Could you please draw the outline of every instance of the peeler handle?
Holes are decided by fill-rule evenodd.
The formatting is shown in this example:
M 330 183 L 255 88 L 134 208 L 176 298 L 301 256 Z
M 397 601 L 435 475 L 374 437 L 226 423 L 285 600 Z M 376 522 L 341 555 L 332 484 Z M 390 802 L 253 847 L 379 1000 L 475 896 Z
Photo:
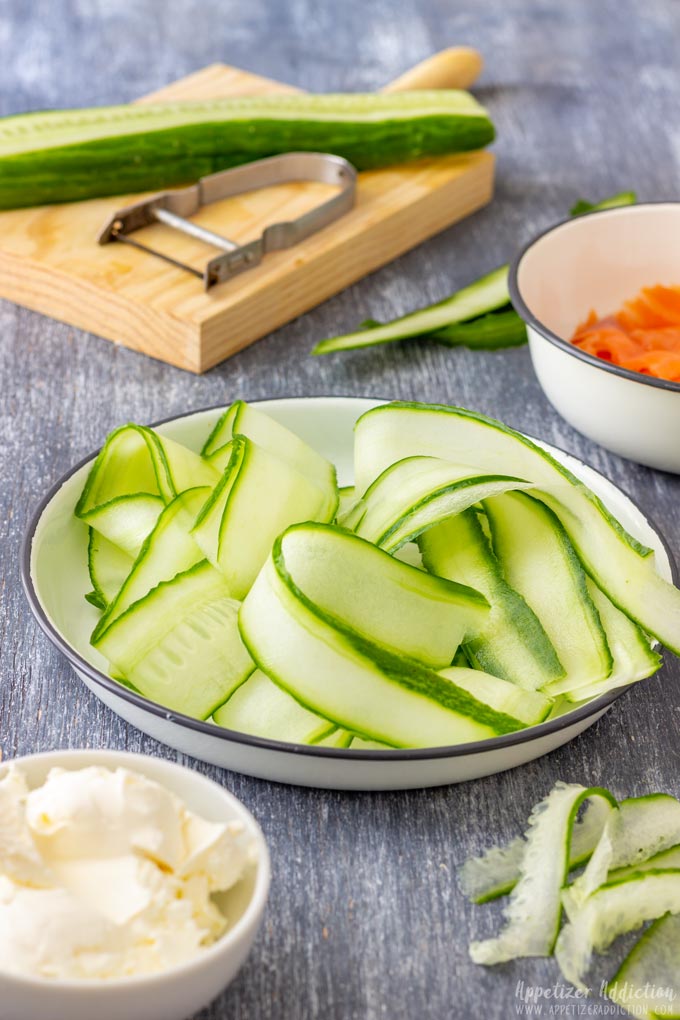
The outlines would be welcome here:
M 385 86 L 380 91 L 388 93 L 397 91 L 431 89 L 468 89 L 480 74 L 483 66 L 483 59 L 477 50 L 467 47 L 452 47 L 439 52 L 421 62 Z

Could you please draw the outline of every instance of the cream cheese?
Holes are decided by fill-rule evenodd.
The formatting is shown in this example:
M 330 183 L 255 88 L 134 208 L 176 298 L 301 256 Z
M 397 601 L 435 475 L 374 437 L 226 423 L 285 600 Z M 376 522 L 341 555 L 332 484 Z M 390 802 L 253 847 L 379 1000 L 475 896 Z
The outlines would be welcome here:
M 227 921 L 212 895 L 232 887 L 240 878 L 249 859 L 241 823 L 217 824 L 195 815 L 169 790 L 140 774 L 121 768 L 111 770 L 95 766 L 76 770 L 52 769 L 43 785 L 30 791 L 20 768 L 10 765 L 0 779 L 0 970 L 49 978 L 74 979 L 109 979 L 162 971 L 193 958 L 224 932 Z

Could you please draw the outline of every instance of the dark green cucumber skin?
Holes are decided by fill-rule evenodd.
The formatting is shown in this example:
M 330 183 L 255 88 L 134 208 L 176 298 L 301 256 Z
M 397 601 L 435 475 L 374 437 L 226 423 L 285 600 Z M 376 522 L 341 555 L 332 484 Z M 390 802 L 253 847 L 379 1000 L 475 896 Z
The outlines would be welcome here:
M 82 144 L 73 144 L 0 157 L 0 209 L 73 201 L 116 194 L 154 190 L 193 183 L 200 177 L 250 161 L 290 151 L 324 151 L 345 157 L 360 170 L 373 169 L 418 158 L 479 149 L 494 140 L 494 129 L 490 120 L 482 115 L 420 114 L 407 118 L 390 118 L 380 121 L 350 119 L 346 121 L 292 120 L 262 117 L 185 125 L 142 133 L 119 134 Z
M 425 339 L 433 340 L 444 346 L 453 347 L 463 346 L 472 349 L 482 349 L 493 350 L 524 345 L 527 341 L 527 333 L 525 324 L 518 314 L 509 306 L 473 319 L 443 327 L 438 330 L 407 338 L 412 341 L 419 342 Z M 385 324 L 374 319 L 366 319 L 360 324 L 359 330 L 368 330 Z
M 633 190 L 616 194 L 597 203 L 592 203 L 585 199 L 581 199 L 575 203 L 570 210 L 570 216 L 575 217 L 589 213 L 617 207 L 635 204 L 637 201 L 637 195 Z
M 494 350 L 520 346 L 527 343 L 527 333 L 525 323 L 511 307 L 505 309 L 491 312 L 475 319 L 459 323 L 455 323 L 429 334 L 429 338 L 443 345 L 451 347 L 465 346 L 471 349 L 479 349 Z

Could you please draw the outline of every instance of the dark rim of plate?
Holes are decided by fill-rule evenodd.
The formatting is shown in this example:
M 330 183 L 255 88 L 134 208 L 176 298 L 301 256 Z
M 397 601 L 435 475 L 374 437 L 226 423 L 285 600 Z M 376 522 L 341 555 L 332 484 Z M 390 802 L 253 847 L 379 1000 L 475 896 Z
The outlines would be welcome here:
M 537 740 L 568 728 L 604 710 L 631 688 L 622 687 L 603 695 L 565 715 L 513 733 L 464 744 L 431 748 L 375 750 L 324 747 L 283 742 L 233 731 L 171 710 L 144 697 L 114 680 L 89 663 L 66 641 L 49 619 L 40 601 L 31 576 L 31 552 L 34 535 L 43 513 L 56 494 L 73 475 L 97 456 L 98 449 L 81 460 L 54 484 L 40 502 L 32 516 L 23 539 L 21 558 L 21 574 L 23 586 L 31 609 L 40 627 L 54 646 L 58 648 L 75 668 L 104 689 L 141 710 L 166 721 L 214 738 L 274 752 L 355 761 L 360 760 L 409 761 L 469 756 L 494 751 Z M 330 395 L 269 398 L 273 401 L 300 400 L 348 400 L 386 402 L 383 398 Z M 151 427 L 156 427 L 196 415 L 224 410 L 226 405 L 219 404 L 173 416 L 151 423 Z M 678 584 L 678 568 L 671 551 L 655 523 L 644 513 L 645 519 L 654 530 L 668 557 L 673 582 Z M 640 509 L 624 489 L 617 487 L 636 508 Z M 269 402 L 268 398 L 258 398 L 251 403 Z M 574 456 L 556 447 L 551 447 L 568 456 Z M 590 468 L 607 481 L 606 476 Z
M 659 206 L 668 206 L 677 207 L 680 203 L 660 202 L 635 203 L 635 205 L 616 207 L 587 214 L 583 217 L 569 218 L 551 226 L 536 235 L 524 246 L 510 263 L 508 284 L 512 305 L 523 320 L 546 340 L 571 355 L 598 369 L 631 381 L 640 384 L 680 393 L 680 383 L 651 376 L 620 367 L 588 353 L 553 332 L 535 316 L 523 299 L 518 282 L 519 269 L 523 259 L 530 249 L 547 235 L 570 226 L 574 226 L 582 219 L 592 216 L 604 217 L 629 214 L 633 210 Z

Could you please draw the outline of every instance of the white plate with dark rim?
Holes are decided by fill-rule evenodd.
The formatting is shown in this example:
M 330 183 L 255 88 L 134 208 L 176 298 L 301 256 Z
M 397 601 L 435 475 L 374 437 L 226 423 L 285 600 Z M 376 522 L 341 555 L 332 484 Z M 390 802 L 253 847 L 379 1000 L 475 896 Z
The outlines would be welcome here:
M 419 788 L 465 781 L 507 770 L 539 757 L 571 740 L 599 719 L 625 689 L 604 695 L 559 717 L 516 733 L 453 747 L 386 751 L 358 751 L 288 744 L 231 731 L 173 712 L 118 684 L 106 674 L 106 662 L 88 643 L 98 614 L 82 598 L 91 587 L 87 569 L 87 527 L 72 514 L 94 456 L 90 456 L 67 473 L 45 496 L 32 519 L 24 540 L 21 577 L 34 615 L 51 642 L 64 653 L 79 677 L 94 694 L 121 717 L 154 738 L 197 759 L 255 777 L 292 784 L 321 788 L 376 790 Z M 382 401 L 342 397 L 315 397 L 259 401 L 256 405 L 303 438 L 337 465 L 340 485 L 352 483 L 353 425 L 359 415 Z M 661 535 L 628 496 L 599 473 L 563 451 L 541 444 L 589 485 L 630 532 L 655 550 L 658 570 L 666 579 L 675 579 L 675 565 Z M 197 451 L 224 408 L 204 409 L 160 423 L 157 430 Z

